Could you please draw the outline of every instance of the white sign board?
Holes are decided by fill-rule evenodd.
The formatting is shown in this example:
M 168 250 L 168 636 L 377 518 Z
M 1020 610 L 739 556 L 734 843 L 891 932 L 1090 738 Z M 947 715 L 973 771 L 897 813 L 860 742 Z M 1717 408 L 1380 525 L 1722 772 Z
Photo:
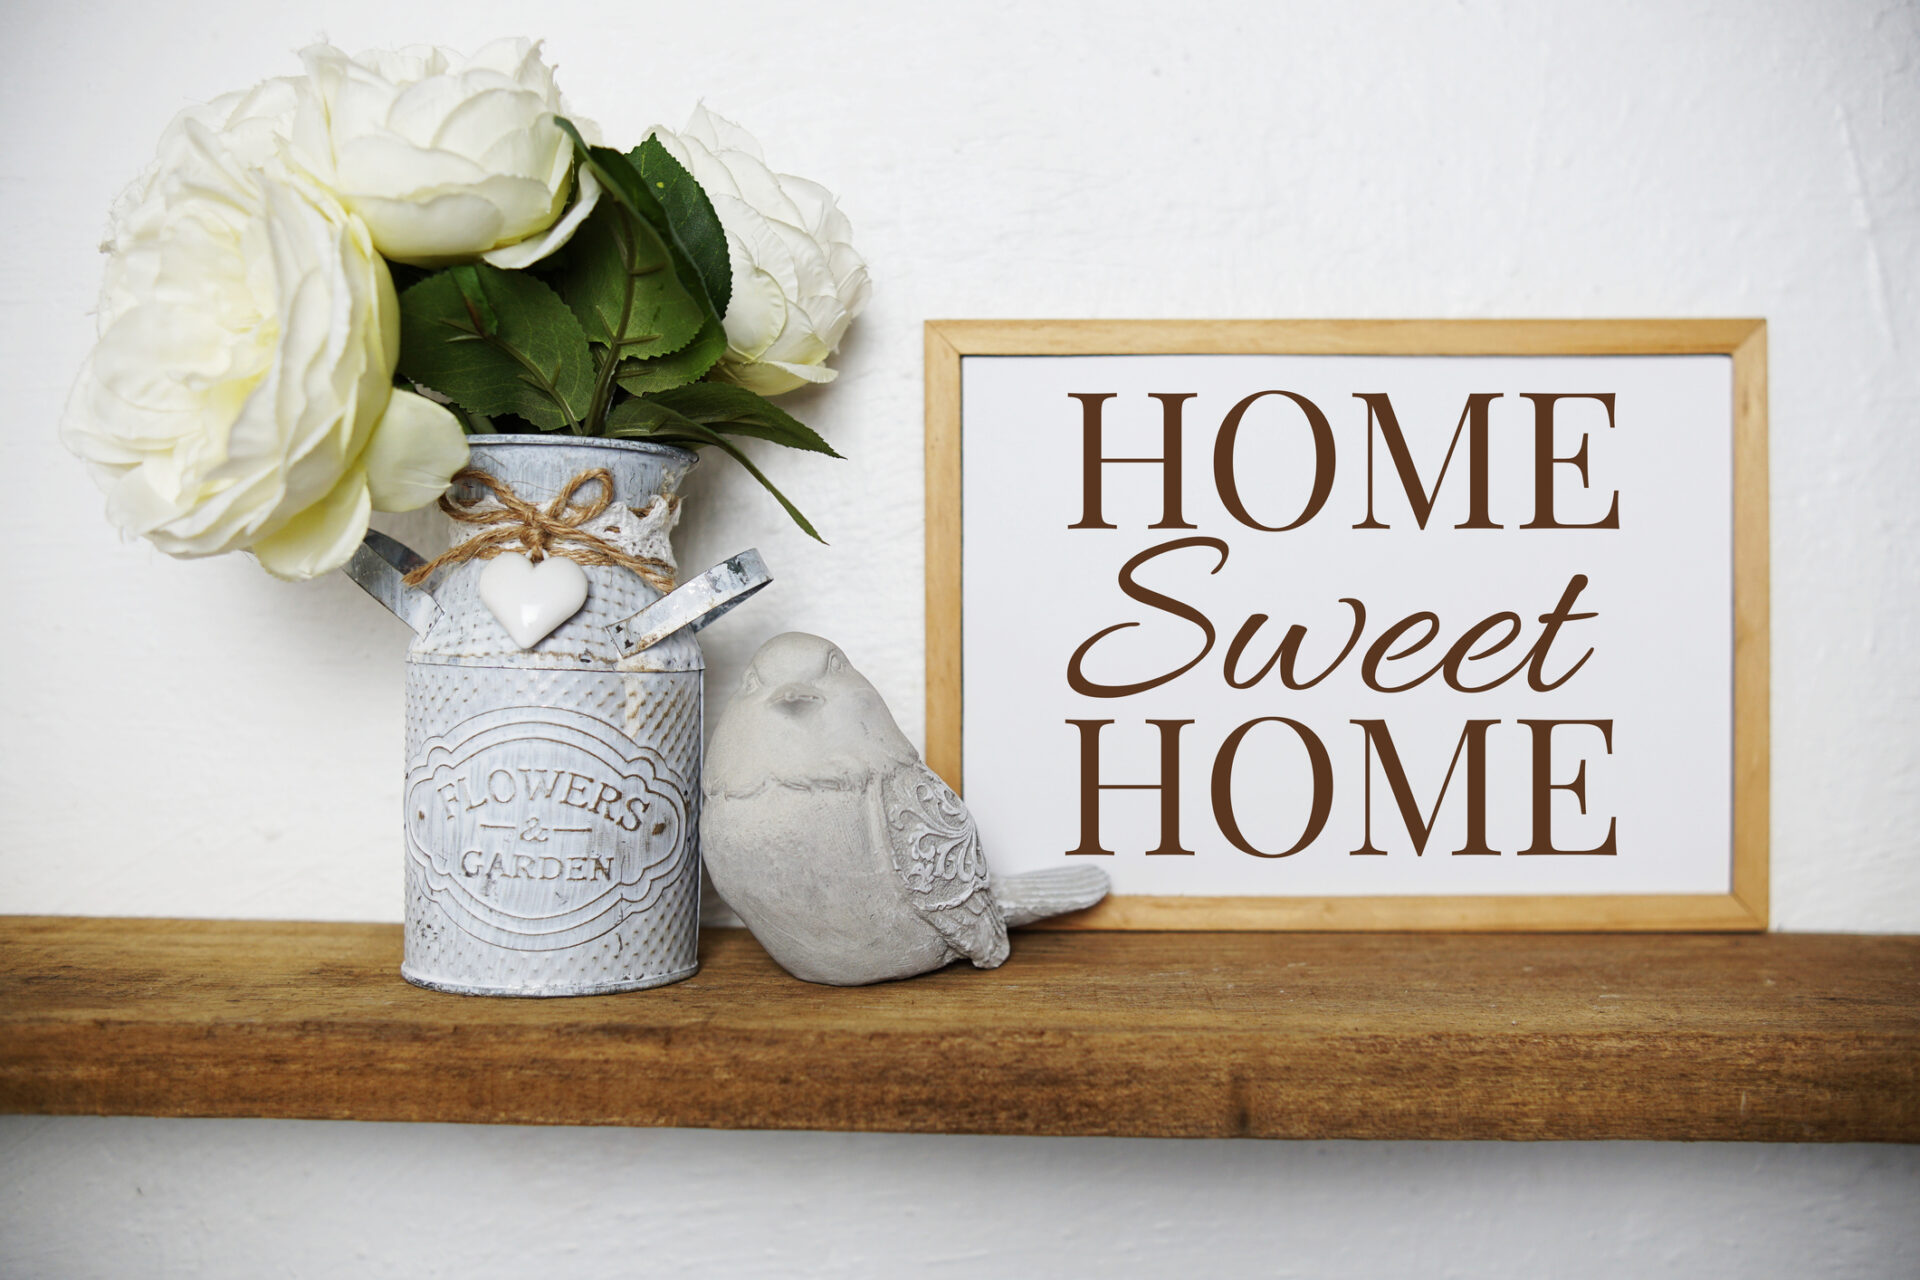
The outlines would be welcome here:
M 1655 925 L 1673 913 L 1736 907 L 1735 354 L 1340 354 L 1280 353 L 961 354 L 959 366 L 960 776 L 993 865 L 1006 873 L 1095 859 L 1114 881 L 1109 923 L 1206 922 L 1196 906 L 1282 907 L 1269 923 L 1349 925 L 1387 921 L 1569 928 L 1582 899 L 1608 899 L 1601 923 Z M 1721 911 L 1723 926 L 1755 923 L 1743 909 Z M 1471 909 L 1479 899 L 1507 899 L 1493 916 Z

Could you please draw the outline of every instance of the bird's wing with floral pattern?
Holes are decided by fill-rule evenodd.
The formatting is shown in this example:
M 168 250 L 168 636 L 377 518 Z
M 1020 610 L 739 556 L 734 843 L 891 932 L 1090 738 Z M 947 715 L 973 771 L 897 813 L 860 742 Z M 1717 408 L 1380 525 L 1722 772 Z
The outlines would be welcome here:
M 1009 955 L 1006 928 L 992 892 L 991 877 L 974 821 L 960 798 L 933 772 L 917 761 L 887 773 L 880 788 L 884 822 L 894 865 L 913 908 L 943 936 L 952 948 L 981 968 L 998 967 Z

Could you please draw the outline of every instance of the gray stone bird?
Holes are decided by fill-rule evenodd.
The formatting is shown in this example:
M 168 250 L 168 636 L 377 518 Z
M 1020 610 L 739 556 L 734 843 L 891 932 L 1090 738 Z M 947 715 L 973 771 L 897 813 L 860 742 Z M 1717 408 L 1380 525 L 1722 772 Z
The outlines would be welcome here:
M 923 763 L 875 689 L 831 642 L 807 633 L 786 633 L 765 642 L 753 659 L 717 725 L 704 765 L 703 855 L 714 885 L 776 961 L 799 979 L 835 985 L 858 985 L 913 976 L 964 958 L 981 968 L 995 968 L 1008 958 L 1007 927 L 1096 904 L 1108 890 L 1107 874 L 1085 864 L 996 879 L 989 869 L 973 819 L 959 797 Z

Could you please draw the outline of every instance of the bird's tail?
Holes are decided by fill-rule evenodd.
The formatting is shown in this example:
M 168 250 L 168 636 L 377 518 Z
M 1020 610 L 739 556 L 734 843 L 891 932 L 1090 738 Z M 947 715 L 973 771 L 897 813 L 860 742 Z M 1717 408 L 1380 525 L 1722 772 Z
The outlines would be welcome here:
M 1015 927 L 1053 916 L 1090 907 L 1106 896 L 1111 885 L 1107 874 L 1097 867 L 1083 864 L 994 877 L 993 892 L 1007 926 Z

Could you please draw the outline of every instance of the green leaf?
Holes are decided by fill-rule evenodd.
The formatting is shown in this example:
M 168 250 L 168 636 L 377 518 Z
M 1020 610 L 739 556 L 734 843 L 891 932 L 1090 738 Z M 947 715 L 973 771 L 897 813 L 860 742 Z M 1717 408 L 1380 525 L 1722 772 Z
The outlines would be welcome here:
M 806 518 L 734 443 L 701 424 L 691 423 L 673 436 L 654 437 L 668 443 L 712 444 L 730 455 L 756 479 L 782 506 L 798 526 L 807 534 L 824 545 L 825 541 Z
M 699 183 L 657 139 L 649 138 L 628 154 L 631 163 L 665 210 L 677 241 L 700 275 L 718 317 L 724 318 L 731 291 L 731 270 L 726 235 L 711 202 Z
M 654 400 L 632 397 L 613 405 L 606 418 L 605 435 L 619 438 L 652 438 L 664 434 L 682 434 L 699 428 L 700 424 Z
M 695 382 L 710 370 L 725 351 L 727 342 L 724 330 L 718 320 L 709 318 L 692 341 L 677 352 L 644 360 L 627 359 L 616 372 L 619 386 L 636 394 L 661 391 Z
M 692 344 L 720 319 L 702 279 L 676 238 L 663 204 L 645 185 L 632 159 L 608 148 L 588 146 L 569 121 L 559 121 L 574 141 L 579 164 L 596 175 L 608 195 L 576 236 L 561 278 L 561 290 L 580 313 L 589 333 L 609 351 L 598 372 L 585 421 L 587 432 L 599 432 L 613 401 L 616 377 L 626 359 L 648 359 L 671 355 Z M 653 385 L 680 380 L 682 368 L 699 365 L 705 350 L 645 381 Z
M 841 457 L 823 438 L 774 404 L 746 388 L 718 382 L 704 382 L 658 392 L 652 397 L 656 402 L 714 430 L 769 440 L 793 448 Z
M 498 434 L 497 429 L 492 420 L 485 416 L 470 413 L 456 402 L 448 404 L 446 408 L 453 414 L 462 427 L 463 434 L 470 436 L 478 434 Z M 412 384 L 408 384 L 408 389 L 412 389 Z
M 634 160 L 622 153 L 605 147 L 589 146 L 569 121 L 556 116 L 556 121 L 573 139 L 579 164 L 591 170 L 614 202 L 650 225 L 669 245 L 674 255 L 676 272 L 684 285 L 697 293 L 717 320 L 728 300 L 727 295 L 713 299 L 700 272 L 694 268 L 694 256 L 682 241 L 664 204 L 642 178 Z
M 670 249 L 651 225 L 612 201 L 595 209 L 569 243 L 565 263 L 553 282 L 571 308 L 591 342 L 609 348 L 611 361 L 667 355 L 687 346 L 699 334 L 708 315 L 704 302 L 684 287 L 675 272 Z
M 669 224 L 664 208 L 656 197 L 645 187 L 638 170 L 627 156 L 610 148 L 594 146 L 586 142 L 572 123 L 563 117 L 556 117 L 556 123 L 572 138 L 579 163 L 591 169 L 609 194 L 620 204 L 659 227 L 665 227 Z
M 398 371 L 408 379 L 443 394 L 470 413 L 485 416 L 517 414 L 543 430 L 582 430 L 594 391 L 594 368 L 586 337 L 573 313 L 554 291 L 533 275 L 477 264 L 440 270 L 401 293 L 401 350 Z
M 633 397 L 616 404 L 608 414 L 606 435 L 618 438 L 639 438 L 694 449 L 712 445 L 729 454 L 777 500 L 801 529 L 817 541 L 826 542 L 807 519 L 737 446 L 712 429 L 661 403 L 657 399 Z
M 497 333 L 499 329 L 498 316 L 486 294 L 478 273 L 473 265 L 452 268 L 448 274 L 457 287 L 472 320 L 485 333 Z

